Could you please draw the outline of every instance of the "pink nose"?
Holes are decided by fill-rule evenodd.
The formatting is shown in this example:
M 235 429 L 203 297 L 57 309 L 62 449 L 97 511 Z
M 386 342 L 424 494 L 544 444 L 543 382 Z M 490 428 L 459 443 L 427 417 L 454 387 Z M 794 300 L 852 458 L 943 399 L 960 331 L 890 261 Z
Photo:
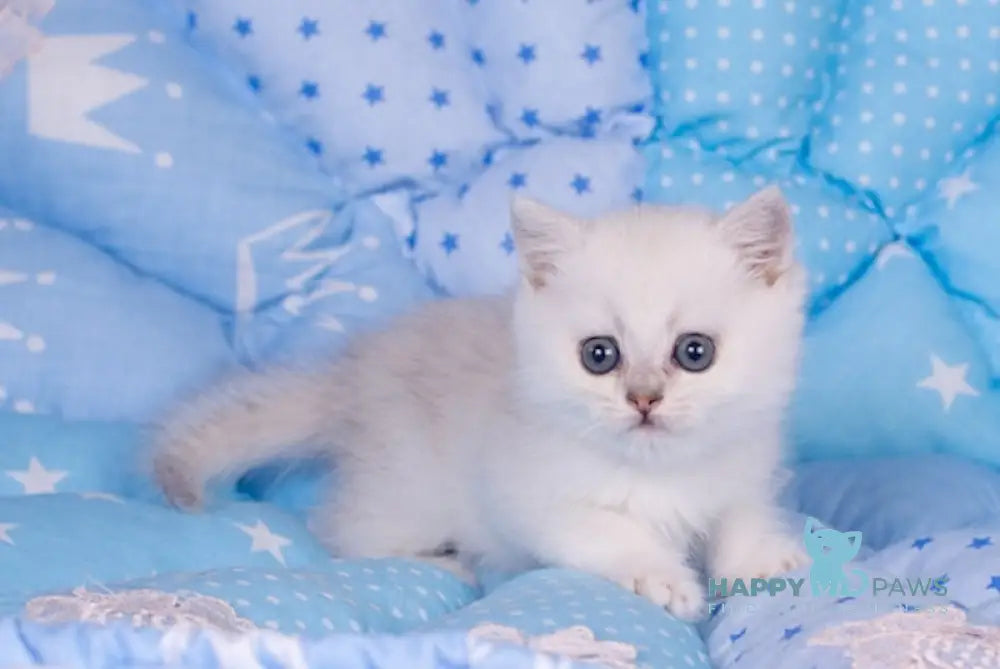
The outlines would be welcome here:
M 663 395 L 658 393 L 654 394 L 646 393 L 637 393 L 629 391 L 626 396 L 627 401 L 640 413 L 644 415 L 648 415 L 656 405 L 662 401 Z

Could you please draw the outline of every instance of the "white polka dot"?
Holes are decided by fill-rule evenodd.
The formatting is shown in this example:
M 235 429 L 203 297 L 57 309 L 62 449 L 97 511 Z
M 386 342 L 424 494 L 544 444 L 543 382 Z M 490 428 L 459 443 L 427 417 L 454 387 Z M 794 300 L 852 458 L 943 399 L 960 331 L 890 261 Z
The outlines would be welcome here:
M 971 69 L 971 63 L 970 59 L 966 58 L 961 58 L 959 61 L 959 68 L 964 71 L 967 71 Z
M 931 153 L 929 149 L 927 148 L 922 148 L 919 153 L 920 158 L 923 160 L 929 160 Z
M 35 412 L 35 408 L 32 402 L 25 400 L 18 400 L 14 402 L 13 408 L 16 413 L 27 414 L 31 414 Z
M 829 249 L 830 245 L 829 244 L 829 240 L 826 238 L 821 238 L 819 242 L 819 248 L 824 251 L 830 250 Z
M 362 630 L 362 626 L 356 620 L 352 619 L 348 621 L 348 626 L 355 632 L 359 632 Z
M 822 205 L 817 208 L 817 213 L 820 218 L 828 218 L 829 214 L 829 209 L 826 205 Z
M 34 228 L 34 223 L 26 219 L 13 219 L 13 226 L 16 230 L 25 232 L 30 231 Z
M 854 253 L 856 250 L 856 242 L 850 240 L 845 243 L 845 251 L 848 253 Z
M 264 622 L 265 626 L 273 630 L 278 630 L 279 626 L 277 622 L 273 620 L 269 620 Z
M 891 152 L 893 156 L 898 157 L 902 156 L 904 149 L 902 145 L 898 144 L 893 144 L 891 148 Z
M 155 155 L 154 160 L 157 167 L 164 168 L 169 168 L 173 166 L 174 162 L 171 154 L 166 152 L 160 152 Z
M 937 39 L 939 34 L 937 29 L 933 27 L 928 27 L 925 31 L 925 36 L 929 39 Z
M 361 241 L 362 245 L 366 248 L 371 249 L 377 249 L 380 245 L 380 241 L 377 237 L 369 235 L 364 237 Z
M 897 189 L 900 184 L 899 178 L 895 176 L 891 176 L 888 181 L 888 184 L 891 189 Z
M 694 26 L 690 26 L 685 29 L 684 33 L 686 38 L 691 39 L 697 37 L 697 30 Z
M 692 89 L 686 89 L 684 93 L 684 100 L 687 102 L 694 102 L 697 97 L 696 92 Z
M 702 185 L 704 177 L 701 173 L 695 173 L 691 175 L 691 181 L 693 185 Z
M 717 30 L 717 36 L 721 39 L 728 39 L 731 33 L 729 28 L 725 26 L 720 26 Z
M 872 149 L 872 143 L 868 140 L 863 140 L 859 143 L 858 148 L 859 152 L 864 153 L 870 153 Z
M 907 63 L 907 58 L 905 54 L 898 54 L 894 60 L 896 66 L 901 67 L 905 66 Z
M 670 188 L 673 184 L 673 178 L 668 175 L 661 176 L 660 185 L 665 188 Z
M 927 60 L 927 64 L 930 68 L 935 69 L 940 65 L 940 59 L 936 57 L 929 57 Z
M 660 32 L 659 38 L 661 42 L 666 42 L 670 41 L 670 32 L 666 30 L 664 30 Z
M 962 39 L 968 38 L 970 34 L 970 30 L 969 26 L 965 25 L 961 25 L 957 27 L 955 32 L 956 36 Z
M 786 77 L 792 76 L 794 69 L 791 65 L 786 63 L 782 65 L 781 70 L 781 74 Z
M 752 73 L 756 74 L 760 74 L 763 70 L 763 64 L 760 60 L 755 60 L 750 63 L 749 68 Z
M 165 35 L 161 32 L 157 30 L 150 30 L 147 34 L 149 41 L 156 44 L 160 44 L 165 42 Z
M 762 102 L 763 99 L 760 93 L 756 92 L 751 92 L 749 96 L 749 103 L 753 106 L 759 106 Z
M 323 627 L 329 630 L 333 630 L 334 626 L 333 622 L 327 617 L 324 617 L 320 620 Z
M 46 347 L 44 339 L 37 335 L 31 335 L 26 338 L 25 344 L 28 350 L 33 353 L 38 353 L 43 351 Z
M 892 116 L 893 123 L 897 125 L 903 125 L 906 120 L 906 115 L 900 112 L 895 112 Z
M 874 119 L 874 114 L 869 110 L 863 110 L 859 116 L 861 123 L 865 124 L 870 122 Z
M 751 31 L 750 36 L 754 41 L 760 41 L 764 39 L 764 34 L 762 30 L 758 28 L 756 28 Z
M 167 96 L 174 99 L 182 98 L 183 90 L 181 85 L 175 82 L 168 82 L 165 86 L 165 91 Z
M 921 191 L 926 188 L 926 180 L 922 178 L 918 178 L 914 183 L 915 190 Z
M 733 181 L 735 177 L 734 173 L 730 171 L 725 171 L 721 176 L 722 181 L 728 183 Z
M 905 82 L 899 81 L 893 83 L 893 93 L 899 95 L 905 94 L 907 89 Z
M 272 595 L 269 595 L 264 599 L 268 602 L 275 605 L 280 604 L 280 599 Z
M 757 127 L 753 126 L 748 126 L 746 133 L 746 137 L 752 139 L 759 137 L 759 131 Z
M 725 58 L 719 58 L 717 61 L 717 68 L 721 71 L 727 71 L 730 67 L 730 63 L 729 59 Z
M 859 185 L 865 186 L 869 185 L 871 180 L 869 175 L 865 174 L 861 174 L 858 178 Z
M 898 29 L 894 36 L 897 42 L 905 43 L 908 39 L 908 35 L 907 31 L 903 29 Z
M 763 187 L 766 182 L 766 178 L 760 175 L 755 175 L 752 180 L 752 182 L 757 188 Z
M 697 68 L 697 60 L 693 58 L 686 58 L 685 61 L 685 66 L 688 70 L 692 70 Z
M 839 149 L 839 145 L 835 142 L 830 142 L 826 148 L 828 153 L 832 154 L 836 154 Z
M 927 129 L 931 129 L 935 127 L 936 123 L 936 119 L 929 116 L 924 119 L 924 124 Z
M 965 90 L 960 90 L 957 96 L 959 102 L 964 103 L 968 103 L 970 98 L 969 91 Z

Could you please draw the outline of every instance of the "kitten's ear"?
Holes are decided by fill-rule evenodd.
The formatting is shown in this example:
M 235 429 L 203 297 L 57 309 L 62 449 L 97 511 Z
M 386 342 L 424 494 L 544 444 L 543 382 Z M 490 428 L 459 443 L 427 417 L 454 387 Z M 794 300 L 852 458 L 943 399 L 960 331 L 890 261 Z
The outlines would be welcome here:
M 562 258 L 567 252 L 579 247 L 582 241 L 583 223 L 571 216 L 556 210 L 530 198 L 516 196 L 511 203 L 512 230 L 523 276 L 535 288 L 542 288 L 552 276 L 557 273 Z
M 726 238 L 734 245 L 751 276 L 764 280 L 768 285 L 773 285 L 790 266 L 794 251 L 793 229 L 788 205 L 780 189 L 776 186 L 769 186 L 733 208 L 719 219 L 718 223 Z

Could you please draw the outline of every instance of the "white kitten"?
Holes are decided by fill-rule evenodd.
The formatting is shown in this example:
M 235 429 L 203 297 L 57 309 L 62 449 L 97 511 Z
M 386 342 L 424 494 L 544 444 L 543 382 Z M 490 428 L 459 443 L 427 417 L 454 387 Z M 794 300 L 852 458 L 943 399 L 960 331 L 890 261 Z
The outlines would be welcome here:
M 304 372 L 282 370 L 233 378 L 179 409 L 159 428 L 154 469 L 170 500 L 183 507 L 199 507 L 208 479 L 237 473 L 280 456 L 331 455 L 339 482 L 313 516 L 313 530 L 334 553 L 344 556 L 412 556 L 458 566 L 518 569 L 541 564 L 581 569 L 615 581 L 690 619 L 704 613 L 703 583 L 689 562 L 696 546 L 705 546 L 708 571 L 713 577 L 763 577 L 797 566 L 806 560 L 796 541 L 781 530 L 774 499 L 781 449 L 781 418 L 794 381 L 802 321 L 803 275 L 793 258 L 789 213 L 779 190 L 770 187 L 720 217 L 699 209 L 645 207 L 590 221 L 578 220 L 529 200 L 514 201 L 513 220 L 523 279 L 512 297 L 440 301 L 401 319 L 392 329 L 363 338 L 326 368 Z

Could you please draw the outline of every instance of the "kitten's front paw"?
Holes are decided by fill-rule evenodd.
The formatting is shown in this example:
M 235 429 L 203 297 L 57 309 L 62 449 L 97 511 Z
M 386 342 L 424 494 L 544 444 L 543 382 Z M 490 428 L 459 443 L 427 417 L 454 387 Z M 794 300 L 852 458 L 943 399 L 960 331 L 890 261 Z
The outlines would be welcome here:
M 185 510 L 192 511 L 200 509 L 204 502 L 204 485 L 190 476 L 190 468 L 185 466 L 183 462 L 171 455 L 159 455 L 154 462 L 154 471 L 155 477 L 170 504 Z
M 706 603 L 704 591 L 697 579 L 697 574 L 690 569 L 684 568 L 640 577 L 635 580 L 635 592 L 666 608 L 673 616 L 686 621 L 695 621 L 701 619 L 706 613 Z
M 741 579 L 768 578 L 792 571 L 809 563 L 809 557 L 797 541 L 787 537 L 774 538 L 765 546 L 754 545 L 751 549 L 738 552 L 729 550 L 727 554 L 717 554 L 711 569 L 712 575 L 717 578 Z

